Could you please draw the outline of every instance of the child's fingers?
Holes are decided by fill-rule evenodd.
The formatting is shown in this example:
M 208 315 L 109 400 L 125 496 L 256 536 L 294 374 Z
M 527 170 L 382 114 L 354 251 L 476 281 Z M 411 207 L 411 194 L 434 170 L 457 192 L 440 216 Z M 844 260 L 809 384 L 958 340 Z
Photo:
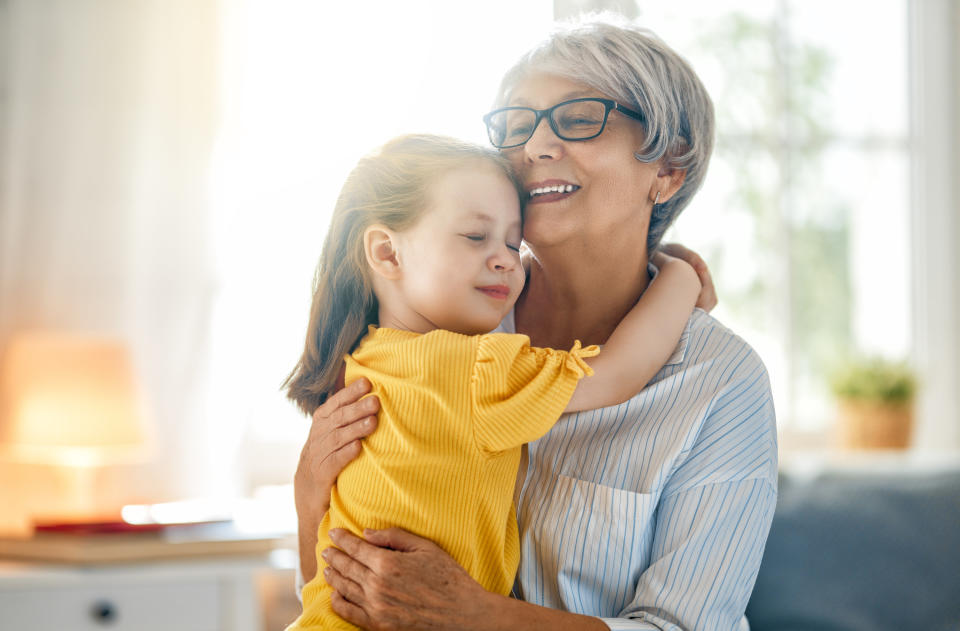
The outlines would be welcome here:
M 718 299 L 712 277 L 709 270 L 705 264 L 699 267 L 695 266 L 694 269 L 696 270 L 701 283 L 701 291 L 696 303 L 696 306 L 708 312 L 712 310 L 718 303 Z
M 709 267 L 703 258 L 696 252 L 678 243 L 667 243 L 662 245 L 661 250 L 666 254 L 683 260 L 692 266 L 697 273 L 701 283 L 702 289 L 697 301 L 696 306 L 709 312 L 717 305 L 718 299 L 715 287 Z

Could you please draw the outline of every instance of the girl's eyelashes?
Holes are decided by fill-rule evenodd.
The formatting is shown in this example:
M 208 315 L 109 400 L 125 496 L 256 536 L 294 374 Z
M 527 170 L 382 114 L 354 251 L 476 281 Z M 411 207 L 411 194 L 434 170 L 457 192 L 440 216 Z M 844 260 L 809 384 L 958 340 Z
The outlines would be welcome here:
M 487 235 L 483 233 L 465 233 L 460 235 L 472 241 L 477 242 L 482 242 L 487 239 Z M 520 252 L 520 245 L 515 246 L 509 243 L 506 243 L 507 248 L 519 254 Z

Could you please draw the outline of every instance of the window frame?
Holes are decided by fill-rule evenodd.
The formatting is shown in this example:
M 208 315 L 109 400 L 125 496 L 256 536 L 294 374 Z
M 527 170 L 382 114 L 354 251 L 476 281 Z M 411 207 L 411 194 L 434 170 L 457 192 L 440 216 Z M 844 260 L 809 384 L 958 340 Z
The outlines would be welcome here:
M 952 0 L 906 0 L 908 63 L 908 140 L 910 220 L 910 271 L 911 293 L 910 354 L 920 381 L 913 446 L 922 450 L 960 450 L 960 176 L 960 76 L 960 4 Z M 554 19 L 565 19 L 586 11 L 615 11 L 632 20 L 638 16 L 637 0 L 554 0 Z M 824 446 L 824 437 L 801 435 L 795 442 L 815 448 Z
M 960 30 L 960 5 L 950 0 L 910 0 L 908 4 L 909 100 L 911 227 L 912 336 L 913 358 L 921 383 L 917 404 L 916 446 L 931 449 L 960 448 L 960 276 L 960 162 L 960 77 L 960 44 L 956 35 Z

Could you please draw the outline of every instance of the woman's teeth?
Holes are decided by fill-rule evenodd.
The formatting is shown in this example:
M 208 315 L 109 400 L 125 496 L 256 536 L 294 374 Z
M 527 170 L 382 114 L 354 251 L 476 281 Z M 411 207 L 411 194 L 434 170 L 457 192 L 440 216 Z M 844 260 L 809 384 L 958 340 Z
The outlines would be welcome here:
M 529 197 L 553 193 L 569 193 L 578 188 L 577 186 L 567 184 L 565 185 L 557 185 L 533 189 L 529 193 Z

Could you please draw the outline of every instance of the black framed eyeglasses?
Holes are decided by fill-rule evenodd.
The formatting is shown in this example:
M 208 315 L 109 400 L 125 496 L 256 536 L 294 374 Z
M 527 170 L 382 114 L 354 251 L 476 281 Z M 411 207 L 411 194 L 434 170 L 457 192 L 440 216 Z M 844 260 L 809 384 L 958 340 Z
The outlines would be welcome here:
M 519 106 L 499 108 L 490 112 L 483 117 L 490 141 L 496 148 L 503 149 L 514 148 L 525 144 L 532 136 L 543 118 L 546 118 L 554 134 L 562 140 L 571 141 L 589 140 L 600 135 L 604 130 L 610 111 L 615 110 L 641 122 L 645 121 L 643 114 L 623 106 L 610 99 L 594 98 L 578 98 L 559 103 L 549 108 L 541 110 Z

